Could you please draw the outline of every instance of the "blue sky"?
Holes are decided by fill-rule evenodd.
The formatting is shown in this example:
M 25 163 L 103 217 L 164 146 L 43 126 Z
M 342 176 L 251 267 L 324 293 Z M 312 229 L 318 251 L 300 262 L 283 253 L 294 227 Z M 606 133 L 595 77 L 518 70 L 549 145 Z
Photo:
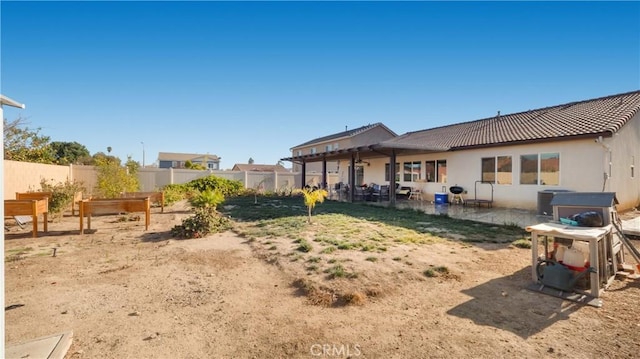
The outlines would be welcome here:
M 272 164 L 291 155 L 290 148 L 311 139 L 380 121 L 398 134 L 492 116 L 498 111 L 504 114 L 640 89 L 640 2 L 19 2 L 1 1 L 1 93 L 27 105 L 24 111 L 5 106 L 5 118 L 27 117 L 30 126 L 55 141 L 76 141 L 86 146 L 92 154 L 113 147 L 113 154 L 124 160 L 129 156 L 141 163 L 144 143 L 146 165 L 156 161 L 158 152 L 210 153 L 220 156 L 223 170 L 253 158 L 256 163 Z

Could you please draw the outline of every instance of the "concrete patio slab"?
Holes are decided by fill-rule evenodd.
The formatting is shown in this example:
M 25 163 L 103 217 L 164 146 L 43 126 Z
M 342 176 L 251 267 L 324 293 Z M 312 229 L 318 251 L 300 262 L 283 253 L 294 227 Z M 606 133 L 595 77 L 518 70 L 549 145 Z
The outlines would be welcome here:
M 72 330 L 61 333 L 38 338 L 24 342 L 8 345 L 5 350 L 5 357 L 8 359 L 34 358 L 51 359 L 63 359 L 65 356 L 71 345 L 73 334 Z

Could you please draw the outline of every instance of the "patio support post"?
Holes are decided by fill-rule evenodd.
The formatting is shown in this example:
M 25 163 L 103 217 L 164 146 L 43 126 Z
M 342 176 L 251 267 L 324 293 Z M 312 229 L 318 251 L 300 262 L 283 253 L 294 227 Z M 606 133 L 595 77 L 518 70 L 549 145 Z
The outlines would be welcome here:
M 301 171 L 302 177 L 301 182 L 301 189 L 304 189 L 306 184 L 306 163 L 304 160 L 301 165 Z
M 395 206 L 396 200 L 396 171 L 397 173 L 396 164 L 396 155 L 395 150 L 392 150 L 390 155 L 389 174 L 390 178 L 389 197 L 391 207 Z
M 327 189 L 327 164 L 326 157 L 323 157 L 322 166 L 322 183 L 321 185 L 322 189 Z
M 353 153 L 352 152 L 350 161 L 349 178 L 349 200 L 350 202 L 354 202 L 355 182 L 355 154 Z

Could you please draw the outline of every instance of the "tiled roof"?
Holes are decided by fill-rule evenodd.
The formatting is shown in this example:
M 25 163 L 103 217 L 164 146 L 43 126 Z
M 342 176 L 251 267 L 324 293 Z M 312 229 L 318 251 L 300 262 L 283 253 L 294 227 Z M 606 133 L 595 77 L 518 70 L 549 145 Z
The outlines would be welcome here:
M 389 129 L 382 123 L 375 123 L 371 124 L 350 130 L 348 130 L 333 134 L 317 138 L 307 142 L 297 145 L 292 148 L 296 148 L 324 142 L 353 136 L 369 130 L 376 127 L 381 126 L 391 133 L 395 135 L 395 133 Z
M 597 135 L 616 132 L 640 110 L 640 90 L 626 93 L 593 99 L 569 103 L 523 112 L 503 115 L 430 129 L 406 133 L 398 137 L 380 143 L 378 147 L 395 148 L 444 150 L 454 150 L 468 147 L 485 146 L 523 142 L 560 139 L 581 136 Z
M 253 164 L 235 164 L 232 170 L 244 171 L 267 172 L 289 172 L 284 166 L 280 165 Z
M 197 159 L 206 157 L 210 160 L 215 161 L 219 160 L 218 155 L 204 154 L 200 154 L 178 153 L 173 153 L 159 152 L 158 156 L 158 160 L 163 161 L 185 161 Z

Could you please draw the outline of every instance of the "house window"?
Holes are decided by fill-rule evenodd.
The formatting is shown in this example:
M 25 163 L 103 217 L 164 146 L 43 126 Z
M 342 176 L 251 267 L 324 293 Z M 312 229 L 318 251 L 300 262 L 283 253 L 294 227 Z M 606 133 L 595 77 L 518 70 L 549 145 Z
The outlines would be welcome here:
M 425 164 L 425 169 L 426 181 L 429 182 L 435 182 L 436 180 L 436 161 L 426 161 Z
M 364 168 L 365 167 L 356 165 L 354 173 L 355 177 L 355 178 L 354 182 L 356 186 L 361 186 L 365 184 L 364 179 Z M 347 166 L 347 170 L 349 174 L 349 178 L 351 179 L 351 165 Z
M 390 180 L 390 165 L 391 164 L 387 163 L 385 165 L 385 181 L 389 182 Z M 398 163 L 395 164 L 396 172 L 395 180 L 397 183 L 400 179 L 400 164 Z
M 538 176 L 538 154 L 532 154 L 528 155 L 520 155 L 520 184 L 537 184 Z
M 481 166 L 482 170 L 481 179 L 482 182 L 486 182 L 495 183 L 495 178 L 496 166 L 495 157 L 490 157 L 488 158 L 481 158 Z
M 447 164 L 446 160 L 438 160 L 436 161 L 437 171 L 437 182 L 440 183 L 446 183 L 447 181 Z
M 404 173 L 403 180 L 406 182 L 413 182 L 417 181 L 421 179 L 421 162 L 419 161 L 415 161 L 411 162 L 404 162 Z
M 310 154 L 316 154 L 317 152 L 317 151 L 316 147 L 312 147 L 310 150 Z
M 512 160 L 511 156 L 499 156 L 495 157 L 481 158 L 481 180 L 484 182 L 488 182 L 500 184 L 512 184 Z
M 520 184 L 560 185 L 560 164 L 559 153 L 542 153 L 540 154 L 520 155 Z
M 512 185 L 512 156 L 497 156 L 497 172 L 496 176 L 498 184 L 505 184 Z
M 297 156 L 302 156 L 302 150 L 297 150 L 296 155 Z
M 325 152 L 329 152 L 332 151 L 332 145 L 330 144 L 328 145 L 326 145 L 325 148 Z
M 333 150 L 338 150 L 339 148 L 339 144 L 337 143 L 335 143 L 333 147 L 335 149 Z
M 559 153 L 541 153 L 540 156 L 540 184 L 545 185 L 559 185 L 560 183 Z

